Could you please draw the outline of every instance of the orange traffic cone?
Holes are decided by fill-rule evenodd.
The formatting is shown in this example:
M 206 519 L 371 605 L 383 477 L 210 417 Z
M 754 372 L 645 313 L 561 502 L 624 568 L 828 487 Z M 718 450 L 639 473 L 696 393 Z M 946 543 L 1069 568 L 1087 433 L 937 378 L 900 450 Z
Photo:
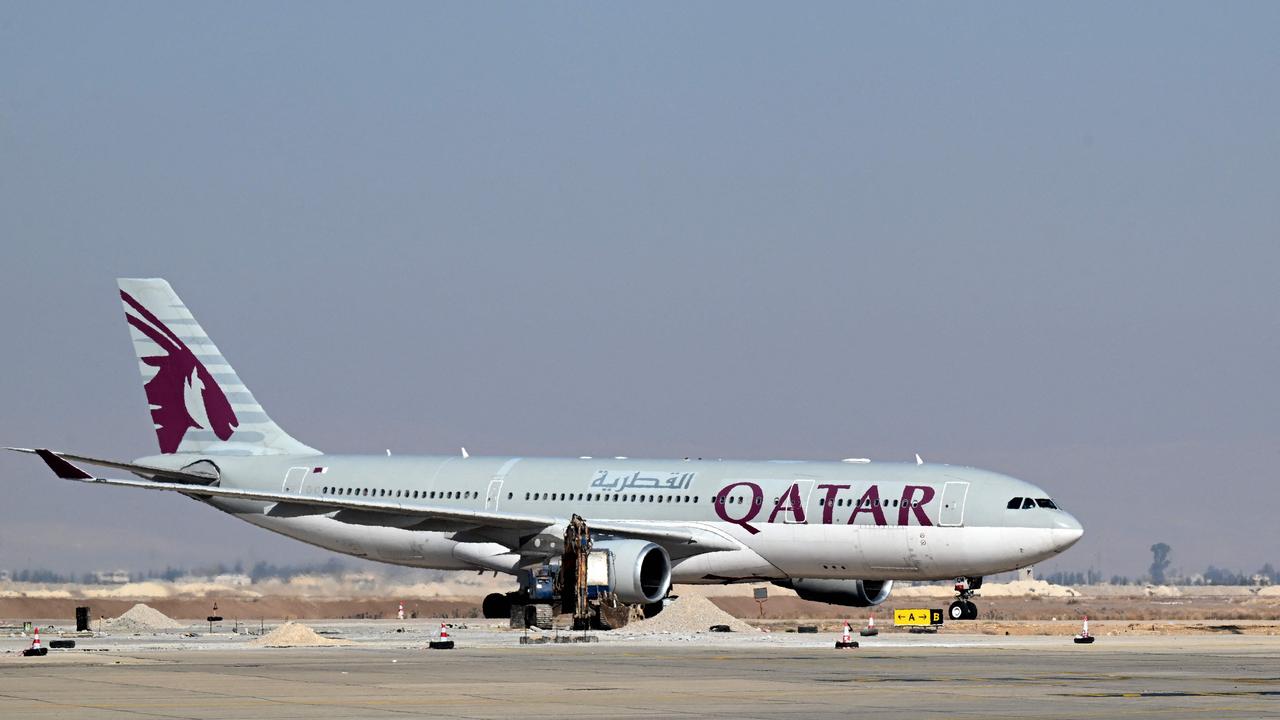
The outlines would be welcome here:
M 402 601 L 399 601 L 398 607 L 397 616 L 399 620 L 404 620 L 405 618 L 404 606 Z
M 878 635 L 878 629 L 876 628 L 873 616 L 869 616 L 867 626 L 860 631 L 860 635 L 864 637 L 870 637 Z
M 1082 632 L 1073 638 L 1073 642 L 1077 644 L 1089 644 L 1094 642 L 1095 638 L 1089 633 L 1087 615 L 1083 619 Z
M 845 620 L 841 639 L 834 644 L 837 649 L 858 648 L 858 642 L 851 640 L 851 628 L 848 620 Z
M 441 625 L 438 639 L 430 642 L 429 649 L 454 649 L 454 642 L 449 637 L 445 624 L 443 622 Z

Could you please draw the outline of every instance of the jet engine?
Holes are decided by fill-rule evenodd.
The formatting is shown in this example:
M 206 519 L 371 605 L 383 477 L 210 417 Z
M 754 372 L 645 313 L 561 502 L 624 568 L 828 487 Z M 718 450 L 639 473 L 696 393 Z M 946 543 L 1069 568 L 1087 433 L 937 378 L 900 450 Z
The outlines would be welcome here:
M 633 604 L 647 604 L 659 602 L 666 596 L 671 583 L 671 563 L 667 551 L 656 543 L 631 539 L 593 540 L 592 552 L 608 551 L 610 557 L 609 568 L 610 588 L 621 602 Z
M 855 607 L 868 607 L 878 605 L 888 599 L 892 589 L 893 581 L 889 580 L 804 579 L 799 577 L 787 580 L 773 582 L 776 585 L 793 589 L 801 599 Z

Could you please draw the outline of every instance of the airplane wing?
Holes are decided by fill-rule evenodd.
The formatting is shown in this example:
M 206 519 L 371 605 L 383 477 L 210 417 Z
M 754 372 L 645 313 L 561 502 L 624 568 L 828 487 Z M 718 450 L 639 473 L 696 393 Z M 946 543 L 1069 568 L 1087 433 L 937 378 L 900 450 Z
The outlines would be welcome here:
M 71 459 L 93 464 L 190 482 L 208 482 L 209 478 L 187 473 L 61 453 L 45 449 L 6 448 L 38 455 L 59 478 L 94 484 L 176 492 L 198 499 L 214 497 L 275 503 L 266 513 L 277 516 L 298 516 L 337 513 L 333 519 L 354 524 L 383 524 L 399 527 L 417 525 L 422 529 L 467 531 L 479 537 L 497 541 L 501 538 L 514 550 L 518 550 L 516 536 L 542 533 L 565 524 L 567 519 L 550 516 L 415 505 L 379 500 L 301 495 L 272 491 L 237 489 L 163 481 L 114 479 L 94 476 L 73 463 Z M 700 528 L 679 525 L 630 521 L 587 520 L 593 532 L 649 540 L 665 547 L 674 555 L 684 556 L 720 550 L 735 550 L 741 547 L 730 539 Z

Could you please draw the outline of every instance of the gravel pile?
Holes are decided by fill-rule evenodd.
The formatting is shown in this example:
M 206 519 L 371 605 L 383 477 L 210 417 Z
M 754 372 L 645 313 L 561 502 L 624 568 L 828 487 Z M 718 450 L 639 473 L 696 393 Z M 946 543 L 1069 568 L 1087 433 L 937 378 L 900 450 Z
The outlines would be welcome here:
M 145 604 L 139 603 L 118 617 L 103 621 L 103 629 L 120 632 L 142 632 L 171 631 L 183 629 L 184 625 Z
M 254 645 L 269 647 L 299 647 L 351 645 L 350 641 L 326 638 L 316 633 L 313 629 L 306 625 L 294 622 L 287 622 L 265 635 L 250 642 Z
M 630 623 L 621 630 L 625 633 L 636 634 L 669 633 L 680 634 L 707 633 L 712 625 L 728 625 L 733 632 L 758 633 L 756 628 L 722 610 L 705 597 L 693 596 L 681 596 L 670 603 L 657 615 L 651 618 Z

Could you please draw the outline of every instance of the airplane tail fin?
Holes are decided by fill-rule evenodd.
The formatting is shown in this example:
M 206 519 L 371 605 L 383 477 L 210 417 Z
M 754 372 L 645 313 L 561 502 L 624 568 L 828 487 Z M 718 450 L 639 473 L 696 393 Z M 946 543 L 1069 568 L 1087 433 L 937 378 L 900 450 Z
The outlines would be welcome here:
M 272 421 L 174 291 L 164 279 L 119 279 L 117 283 L 145 384 L 145 391 L 162 454 L 181 453 L 256 455 L 277 454 L 320 454 L 316 450 L 296 441 Z

